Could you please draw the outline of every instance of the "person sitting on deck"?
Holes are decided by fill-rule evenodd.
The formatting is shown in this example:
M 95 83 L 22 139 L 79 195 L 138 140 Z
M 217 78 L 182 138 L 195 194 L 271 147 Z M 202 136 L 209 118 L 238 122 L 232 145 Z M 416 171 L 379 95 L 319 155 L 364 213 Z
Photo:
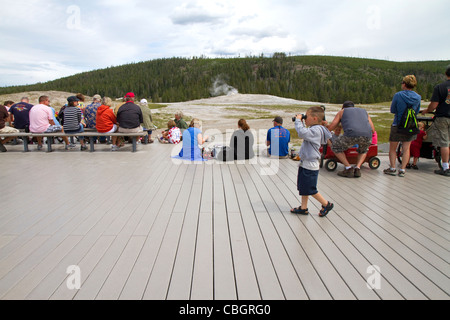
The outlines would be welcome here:
M 168 123 L 168 130 L 163 131 L 161 136 L 158 138 L 159 142 L 163 143 L 167 143 L 178 144 L 181 140 L 180 141 L 181 136 L 181 132 L 179 128 L 176 125 L 174 120 L 169 120 Z
M 254 137 L 245 119 L 240 119 L 238 122 L 238 129 L 233 134 L 230 140 L 230 147 L 222 149 L 222 151 L 218 153 L 217 158 L 224 161 L 243 160 L 252 159 L 254 156 L 253 146 L 254 142 Z
M 188 125 L 187 124 L 183 118 L 183 114 L 182 111 L 177 111 L 175 114 L 175 119 L 174 119 L 176 126 L 177 127 L 181 130 L 181 134 L 183 134 L 184 130 L 188 129 Z
M 276 157 L 282 159 L 287 159 L 289 156 L 289 152 L 290 132 L 282 126 L 284 120 L 278 115 L 273 121 L 274 127 L 268 130 L 267 134 L 266 145 L 268 146 L 267 155 L 270 157 Z
M 183 144 L 182 149 L 177 156 L 173 157 L 179 159 L 195 161 L 207 161 L 202 156 L 202 151 L 199 146 L 205 143 L 209 136 L 203 136 L 201 130 L 201 120 L 194 118 L 191 122 L 190 127 L 184 131 L 183 138 Z

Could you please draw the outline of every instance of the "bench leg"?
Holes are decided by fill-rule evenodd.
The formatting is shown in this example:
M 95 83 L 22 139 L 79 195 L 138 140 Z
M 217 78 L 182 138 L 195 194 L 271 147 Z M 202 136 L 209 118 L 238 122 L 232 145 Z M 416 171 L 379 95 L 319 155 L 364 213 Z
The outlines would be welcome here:
M 132 152 L 136 152 L 137 141 L 137 137 L 132 137 Z
M 96 137 L 89 137 L 90 143 L 90 152 L 94 152 L 94 144 Z
M 22 137 L 24 148 L 24 152 L 28 152 L 29 151 L 28 146 L 28 137 Z
M 47 152 L 52 152 L 52 148 L 51 144 L 52 140 L 51 137 L 47 137 Z

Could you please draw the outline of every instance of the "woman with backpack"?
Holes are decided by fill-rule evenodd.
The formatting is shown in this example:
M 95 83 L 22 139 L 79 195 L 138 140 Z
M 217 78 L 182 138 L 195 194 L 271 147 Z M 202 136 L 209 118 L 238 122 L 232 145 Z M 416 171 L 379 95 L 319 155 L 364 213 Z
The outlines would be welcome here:
M 406 165 L 409 163 L 411 142 L 416 139 L 416 132 L 410 130 L 408 131 L 403 130 L 405 118 L 403 116 L 411 108 L 415 114 L 419 113 L 421 104 L 421 96 L 414 91 L 417 85 L 417 81 L 415 75 L 408 75 L 403 78 L 402 85 L 402 91 L 396 93 L 393 98 L 390 111 L 394 114 L 394 120 L 391 128 L 389 140 L 390 144 L 389 151 L 389 155 L 390 167 L 382 172 L 386 174 L 395 176 L 397 175 L 396 164 L 396 152 L 399 142 L 402 142 L 402 165 L 398 173 L 398 177 L 404 177 Z

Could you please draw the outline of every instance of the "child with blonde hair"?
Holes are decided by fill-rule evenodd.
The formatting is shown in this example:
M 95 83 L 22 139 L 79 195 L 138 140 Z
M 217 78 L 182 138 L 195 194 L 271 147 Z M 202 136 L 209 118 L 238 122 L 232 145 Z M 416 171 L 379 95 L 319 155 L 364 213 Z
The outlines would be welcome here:
M 410 149 L 410 153 L 413 158 L 413 164 L 408 163 L 406 167 L 406 168 L 410 169 L 411 168 L 417 170 L 418 170 L 418 168 L 417 163 L 420 156 L 420 152 L 423 142 L 423 140 L 427 139 L 427 135 L 425 129 L 425 124 L 422 122 L 418 122 L 419 133 L 417 134 L 417 138 L 413 141 L 411 143 Z

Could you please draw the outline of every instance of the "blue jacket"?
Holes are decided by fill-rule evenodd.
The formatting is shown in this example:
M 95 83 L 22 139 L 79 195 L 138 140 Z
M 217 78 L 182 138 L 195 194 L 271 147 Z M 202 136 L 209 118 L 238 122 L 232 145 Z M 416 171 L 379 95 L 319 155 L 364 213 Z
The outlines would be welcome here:
M 397 92 L 394 96 L 392 101 L 391 106 L 390 112 L 395 114 L 393 125 L 397 125 L 406 109 L 408 105 L 412 105 L 414 110 L 416 114 L 420 111 L 421 101 L 421 96 L 415 92 L 410 90 L 402 90 L 404 91 Z

